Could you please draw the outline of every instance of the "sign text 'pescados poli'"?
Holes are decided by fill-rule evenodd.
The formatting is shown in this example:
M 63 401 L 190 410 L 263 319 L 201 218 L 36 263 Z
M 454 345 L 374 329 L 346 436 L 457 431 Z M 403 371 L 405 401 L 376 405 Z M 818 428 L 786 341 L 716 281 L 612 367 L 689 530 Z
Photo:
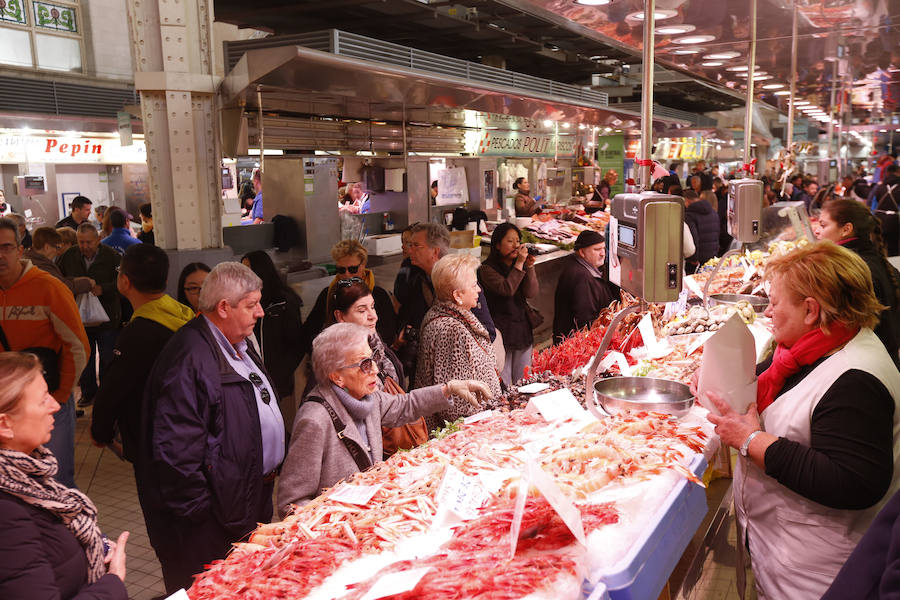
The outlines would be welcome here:
M 540 133 L 525 131 L 488 130 L 484 131 L 466 131 L 466 151 L 472 154 L 488 156 L 527 157 L 549 157 L 574 158 L 576 153 L 577 137 L 573 134 Z

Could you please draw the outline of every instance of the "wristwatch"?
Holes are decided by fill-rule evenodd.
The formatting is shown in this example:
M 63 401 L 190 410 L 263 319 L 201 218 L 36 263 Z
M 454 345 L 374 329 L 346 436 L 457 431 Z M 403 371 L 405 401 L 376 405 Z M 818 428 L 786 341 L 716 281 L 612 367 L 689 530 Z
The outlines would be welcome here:
M 749 434 L 741 446 L 739 452 L 742 456 L 747 457 L 748 453 L 749 446 L 752 441 L 758 434 L 762 433 L 762 430 L 755 430 Z

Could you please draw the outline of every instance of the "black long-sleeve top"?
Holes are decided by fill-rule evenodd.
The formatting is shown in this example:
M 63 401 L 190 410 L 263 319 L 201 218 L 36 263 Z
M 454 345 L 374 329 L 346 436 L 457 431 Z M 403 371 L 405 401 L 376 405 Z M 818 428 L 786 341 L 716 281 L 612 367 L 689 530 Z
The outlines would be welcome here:
M 853 369 L 842 374 L 823 395 L 813 412 L 811 420 L 810 446 L 781 437 L 767 448 L 764 459 L 766 473 L 796 493 L 831 508 L 861 510 L 876 504 L 888 490 L 893 474 L 893 427 L 894 401 L 884 384 L 873 375 L 864 371 Z M 782 393 L 796 386 L 821 363 L 823 359 L 805 367 L 787 380 Z M 769 364 L 762 364 L 757 372 L 764 370 Z

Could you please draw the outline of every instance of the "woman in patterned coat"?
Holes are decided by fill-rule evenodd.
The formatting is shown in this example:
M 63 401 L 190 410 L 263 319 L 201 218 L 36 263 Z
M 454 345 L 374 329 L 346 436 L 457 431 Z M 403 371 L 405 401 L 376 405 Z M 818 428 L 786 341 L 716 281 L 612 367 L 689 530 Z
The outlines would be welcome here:
M 488 385 L 494 398 L 501 394 L 500 380 L 488 332 L 470 310 L 476 306 L 480 289 L 477 282 L 476 270 L 479 264 L 476 258 L 466 254 L 451 254 L 437 261 L 432 272 L 432 281 L 437 299 L 423 319 L 420 334 L 414 388 L 423 387 L 460 379 L 475 379 Z M 479 410 L 454 397 L 450 407 L 425 418 L 430 430 Z

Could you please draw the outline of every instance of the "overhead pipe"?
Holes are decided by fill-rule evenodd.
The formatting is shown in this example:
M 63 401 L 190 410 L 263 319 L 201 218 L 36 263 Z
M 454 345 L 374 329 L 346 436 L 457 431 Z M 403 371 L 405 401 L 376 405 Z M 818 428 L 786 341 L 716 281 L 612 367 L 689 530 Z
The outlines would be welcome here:
M 757 0 L 750 0 L 750 41 L 746 109 L 744 131 L 744 170 L 749 176 L 752 172 L 751 161 L 751 147 L 753 116 L 755 57 L 757 37 Z
M 791 68 L 790 89 L 788 113 L 788 121 L 786 141 L 786 148 L 790 150 L 793 140 L 793 136 L 795 113 L 794 102 L 795 98 L 797 75 L 798 39 L 798 8 L 794 0 L 793 5 L 792 33 L 791 46 Z
M 643 51 L 642 62 L 641 135 L 641 158 L 638 162 L 639 167 L 638 180 L 643 189 L 650 189 L 652 185 L 651 177 L 652 171 L 652 134 L 653 100 L 655 38 L 655 0 L 645 0 L 644 9 Z

